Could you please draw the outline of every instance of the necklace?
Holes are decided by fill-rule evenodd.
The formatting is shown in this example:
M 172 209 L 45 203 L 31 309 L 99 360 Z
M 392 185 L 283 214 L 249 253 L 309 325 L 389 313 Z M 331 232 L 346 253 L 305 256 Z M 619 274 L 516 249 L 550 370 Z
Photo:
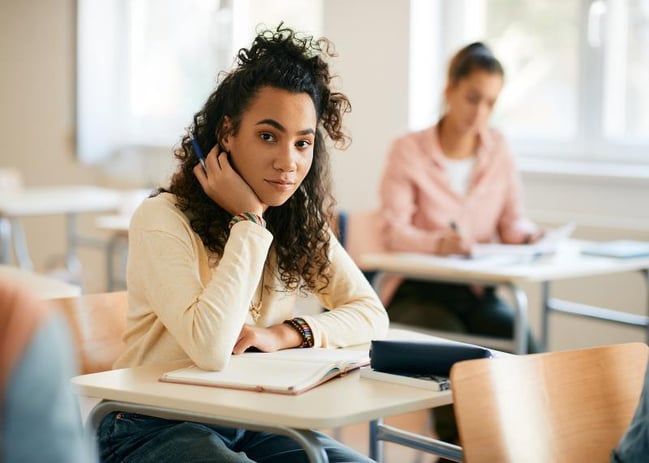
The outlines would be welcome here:
M 250 304 L 249 309 L 250 314 L 255 324 L 257 323 L 261 315 L 261 311 L 263 303 L 263 292 L 264 280 L 265 266 L 262 272 L 261 280 L 259 286 L 259 297 L 256 303 L 251 300 Z

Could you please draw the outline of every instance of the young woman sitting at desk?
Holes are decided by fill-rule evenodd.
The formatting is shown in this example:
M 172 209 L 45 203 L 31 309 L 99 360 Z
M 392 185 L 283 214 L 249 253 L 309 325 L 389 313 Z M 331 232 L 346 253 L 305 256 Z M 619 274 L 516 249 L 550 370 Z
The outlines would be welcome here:
M 387 335 L 388 321 L 386 311 L 363 276 L 329 229 L 332 210 L 325 135 L 340 145 L 348 139 L 341 129 L 343 115 L 351 108 L 345 96 L 330 89 L 331 77 L 326 59 L 332 46 L 326 39 L 314 40 L 281 26 L 277 30 L 260 32 L 249 49 L 239 50 L 237 67 L 224 77 L 194 118 L 191 136 L 185 135 L 175 155 L 180 164 L 167 189 L 144 201 L 134 214 L 130 225 L 128 267 L 129 313 L 125 352 L 115 363 L 116 369 L 187 358 L 203 369 L 219 370 L 227 367 L 230 357 L 252 348 L 266 352 L 295 347 L 333 347 L 363 343 Z M 98 433 L 102 461 L 161 462 L 191 461 L 214 462 L 302 462 L 307 458 L 299 445 L 288 437 L 233 428 L 167 420 L 127 413 L 112 413 L 102 421 Z M 313 292 L 329 312 L 295 318 L 292 314 L 298 294 L 303 291 Z M 324 435 L 319 435 L 331 462 L 370 460 Z
M 469 255 L 474 242 L 490 242 L 495 236 L 505 243 L 532 243 L 541 236 L 540 229 L 522 216 L 520 189 L 512 157 L 501 133 L 489 127 L 489 119 L 503 85 L 504 73 L 502 65 L 483 43 L 473 43 L 459 50 L 450 61 L 444 94 L 445 109 L 439 121 L 427 129 L 407 134 L 394 141 L 388 155 L 380 191 L 384 226 L 383 234 L 386 247 L 391 251 L 425 253 L 445 256 L 453 254 Z M 387 307 L 392 321 L 443 330 L 506 338 L 511 338 L 513 331 L 513 310 L 495 294 L 494 288 L 478 288 L 465 285 L 406 280 L 399 285 Z M 443 440 L 457 439 L 452 413 L 447 421 L 438 416 L 437 430 Z M 530 352 L 535 350 L 534 339 L 529 338 Z M 450 420 L 450 426 L 442 425 Z

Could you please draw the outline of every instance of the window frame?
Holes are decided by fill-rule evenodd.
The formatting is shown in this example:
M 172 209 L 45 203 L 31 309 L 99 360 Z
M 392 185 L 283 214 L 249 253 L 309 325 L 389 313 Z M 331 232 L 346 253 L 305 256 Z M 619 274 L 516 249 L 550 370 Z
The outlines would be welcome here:
M 558 161 L 634 163 L 649 164 L 649 138 L 645 140 L 612 138 L 605 136 L 605 122 L 602 114 L 606 97 L 604 76 L 605 68 L 605 43 L 596 49 L 588 44 L 588 15 L 592 5 L 596 0 L 577 0 L 580 13 L 578 53 L 579 69 L 576 87 L 577 97 L 576 131 L 573 137 L 565 141 L 525 138 L 509 136 L 509 140 L 515 152 L 523 157 L 549 159 Z M 432 9 L 426 0 L 411 0 L 411 60 L 410 129 L 417 129 L 433 123 L 438 117 L 442 102 L 441 95 L 445 76 L 447 61 L 455 50 L 473 40 L 485 40 L 484 33 L 480 34 L 475 18 L 480 15 L 481 3 L 473 0 L 442 0 Z M 436 41 L 433 34 L 421 34 L 421 22 L 424 17 L 431 18 L 429 28 L 441 30 Z M 418 64 L 417 56 L 443 57 L 444 61 L 433 66 Z M 435 83 L 435 89 L 427 88 L 422 83 L 421 74 L 427 75 L 427 84 Z M 431 68 L 435 69 L 436 75 L 432 75 Z M 502 126 L 503 132 L 507 133 L 507 128 Z

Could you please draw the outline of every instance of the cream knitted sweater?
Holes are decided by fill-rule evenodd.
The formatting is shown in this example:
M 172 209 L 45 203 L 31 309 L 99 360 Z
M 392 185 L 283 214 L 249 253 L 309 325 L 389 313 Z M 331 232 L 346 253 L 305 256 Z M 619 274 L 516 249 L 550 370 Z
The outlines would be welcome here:
M 257 326 L 270 326 L 292 317 L 298 295 L 296 291 L 286 291 L 278 277 L 272 245 L 273 236 L 267 229 L 249 221 L 242 221 L 233 226 L 222 256 L 218 256 L 206 249 L 198 235 L 193 231 L 187 218 L 175 205 L 175 196 L 163 193 L 142 203 L 133 216 L 129 231 L 129 256 L 127 270 L 129 301 L 128 327 L 124 337 L 127 349 L 113 365 L 119 368 L 190 358 L 200 368 L 218 370 L 227 366 L 234 345 L 243 324 L 255 324 L 249 312 L 250 303 L 258 301 L 263 286 L 263 302 Z M 368 342 L 386 336 L 388 325 L 387 313 L 370 285 L 335 237 L 331 235 L 330 255 L 332 275 L 328 288 L 314 295 L 330 311 L 303 317 L 312 329 L 316 347 L 338 347 Z

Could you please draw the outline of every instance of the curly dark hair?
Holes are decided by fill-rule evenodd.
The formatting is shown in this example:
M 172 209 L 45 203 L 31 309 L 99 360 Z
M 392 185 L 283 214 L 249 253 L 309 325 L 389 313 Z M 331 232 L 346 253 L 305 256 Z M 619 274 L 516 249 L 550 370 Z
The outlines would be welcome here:
M 333 45 L 326 38 L 316 39 L 295 32 L 281 23 L 276 29 L 259 31 L 249 49 L 241 48 L 237 55 L 236 66 L 232 72 L 221 74 L 220 82 L 203 107 L 194 117 L 192 131 L 196 140 L 206 154 L 217 144 L 222 152 L 221 141 L 229 129 L 232 134 L 237 134 L 244 113 L 262 88 L 272 87 L 295 93 L 308 93 L 314 104 L 318 121 L 315 137 L 312 166 L 297 191 L 281 206 L 268 208 L 264 216 L 268 229 L 274 236 L 273 248 L 277 258 L 280 279 L 288 289 L 322 290 L 329 285 L 329 231 L 335 202 L 332 196 L 328 154 L 324 137 L 326 133 L 336 147 L 345 148 L 350 140 L 342 128 L 343 115 L 352 109 L 346 95 L 330 90 L 332 76 L 325 58 L 335 56 Z M 174 154 L 180 164 L 171 181 L 168 191 L 177 197 L 177 206 L 189 217 L 192 228 L 201 238 L 208 249 L 221 255 L 229 235 L 230 214 L 207 196 L 192 171 L 197 162 L 189 136 L 185 135 Z M 229 127 L 223 123 L 227 116 L 232 123 Z

